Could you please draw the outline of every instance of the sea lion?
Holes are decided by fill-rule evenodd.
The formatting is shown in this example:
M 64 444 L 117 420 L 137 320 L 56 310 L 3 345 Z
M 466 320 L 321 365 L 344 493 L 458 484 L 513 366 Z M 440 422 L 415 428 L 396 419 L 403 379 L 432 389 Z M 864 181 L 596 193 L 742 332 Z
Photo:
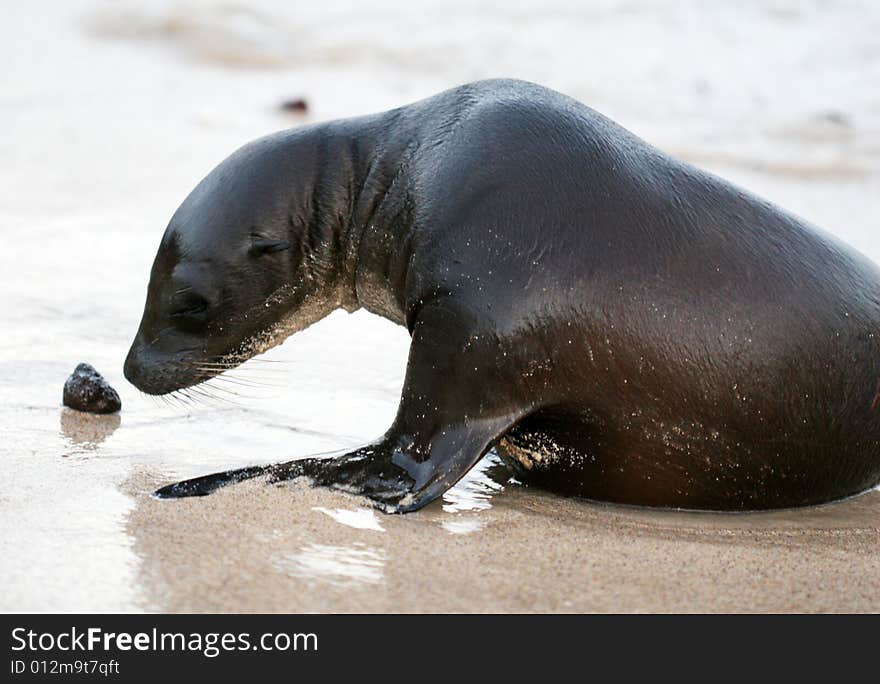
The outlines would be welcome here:
M 304 329 L 336 308 L 365 309 L 408 327 L 412 340 L 403 390 L 395 422 L 379 442 L 334 459 L 314 458 L 211 475 L 162 488 L 161 496 L 204 495 L 219 486 L 265 473 L 274 481 L 305 475 L 316 483 L 367 495 L 386 511 L 413 511 L 442 495 L 493 446 L 523 480 L 561 493 L 610 502 L 687 509 L 748 510 L 817 504 L 865 491 L 880 479 L 880 270 L 864 256 L 817 228 L 719 178 L 668 156 L 595 111 L 557 92 L 515 79 L 471 83 L 386 113 L 302 127 L 266 136 L 239 149 L 199 183 L 170 220 L 153 265 L 143 319 L 125 364 L 125 376 L 144 392 L 159 394 L 194 385 Z

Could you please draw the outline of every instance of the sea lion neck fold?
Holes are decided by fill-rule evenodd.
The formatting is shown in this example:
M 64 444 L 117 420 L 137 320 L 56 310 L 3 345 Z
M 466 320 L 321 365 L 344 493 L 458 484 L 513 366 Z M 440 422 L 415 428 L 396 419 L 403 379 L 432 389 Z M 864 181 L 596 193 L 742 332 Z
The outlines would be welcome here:
M 328 292 L 336 292 L 340 306 L 350 311 L 361 307 L 401 324 L 405 315 L 404 292 L 410 254 L 400 246 L 409 244 L 414 226 L 415 210 L 409 165 L 416 147 L 412 142 L 414 124 L 405 121 L 399 109 L 383 114 L 325 123 L 298 132 L 303 138 L 288 143 L 291 156 L 301 161 L 297 171 L 311 176 L 311 181 L 303 185 L 299 180 L 292 183 L 289 238 L 307 257 L 303 263 L 309 268 L 324 272 L 324 285 Z M 302 160 L 301 148 L 306 139 L 312 144 L 309 160 Z M 302 277 L 298 271 L 292 277 Z
M 348 272 L 358 306 L 400 324 L 405 322 L 405 287 L 410 261 L 409 249 L 415 228 L 415 205 L 412 168 L 413 155 L 418 146 L 413 140 L 419 122 L 408 122 L 402 110 L 394 110 L 383 115 L 356 119 L 350 131 L 352 162 L 357 193 L 352 204 L 349 232 Z

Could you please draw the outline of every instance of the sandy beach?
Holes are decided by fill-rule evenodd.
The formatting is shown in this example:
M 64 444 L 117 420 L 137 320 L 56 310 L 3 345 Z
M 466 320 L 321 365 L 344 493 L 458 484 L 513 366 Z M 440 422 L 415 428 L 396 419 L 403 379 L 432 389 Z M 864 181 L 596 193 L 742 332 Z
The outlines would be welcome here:
M 140 394 L 122 378 L 122 363 L 141 316 L 150 266 L 167 220 L 187 193 L 214 165 L 247 140 L 290 126 L 391 108 L 472 79 L 500 76 L 524 78 L 569 93 L 666 151 L 713 171 L 827 229 L 880 263 L 880 8 L 872 3 L 606 1 L 577 4 L 552 1 L 507 4 L 380 1 L 363 7 L 334 0 L 296 9 L 283 2 L 217 3 L 171 0 L 152 3 L 76 1 L 10 7 L 1 31 L 0 56 L 10 75 L 0 86 L 0 184 L 0 318 L 0 563 L 3 611 L 332 612 L 880 612 L 880 489 L 840 503 L 809 509 L 736 515 L 649 511 L 562 498 L 514 483 L 492 454 L 441 500 L 414 514 L 388 517 L 349 496 L 296 483 L 277 487 L 251 481 L 196 500 L 160 501 L 149 496 L 159 485 L 223 469 L 349 449 L 370 442 L 388 428 L 398 403 L 409 340 L 405 330 L 364 312 L 337 312 L 267 354 L 230 374 L 244 383 L 235 393 L 201 403 L 166 402 Z M 61 407 L 61 385 L 80 360 L 93 364 L 119 390 L 124 408 L 119 416 L 89 416 Z M 305 97 L 308 113 L 282 112 L 281 101 Z

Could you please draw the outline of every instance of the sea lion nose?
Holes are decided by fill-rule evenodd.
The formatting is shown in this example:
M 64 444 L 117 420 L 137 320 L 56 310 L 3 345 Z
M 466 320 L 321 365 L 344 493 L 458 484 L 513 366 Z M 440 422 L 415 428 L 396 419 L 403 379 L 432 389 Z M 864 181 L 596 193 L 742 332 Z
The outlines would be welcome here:
M 138 342 L 136 340 L 130 349 L 125 360 L 123 370 L 125 378 L 133 385 L 137 387 L 141 374 L 141 368 L 138 351 Z

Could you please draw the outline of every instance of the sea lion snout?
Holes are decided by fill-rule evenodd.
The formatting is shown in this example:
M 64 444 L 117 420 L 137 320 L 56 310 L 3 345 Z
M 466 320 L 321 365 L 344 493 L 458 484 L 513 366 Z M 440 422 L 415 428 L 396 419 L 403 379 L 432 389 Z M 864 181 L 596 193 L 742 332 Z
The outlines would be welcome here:
M 139 386 L 141 367 L 136 355 L 134 344 L 129 350 L 124 362 L 123 371 L 125 379 L 137 388 Z
M 162 392 L 156 391 L 154 387 L 149 380 L 149 373 L 145 370 L 151 366 L 143 361 L 141 357 L 142 353 L 142 348 L 136 340 L 129 350 L 124 363 L 123 370 L 125 378 L 140 391 L 150 394 L 161 394 Z
M 140 339 L 136 339 L 128 353 L 123 368 L 125 378 L 133 385 L 144 393 L 155 395 L 167 394 L 193 383 L 190 379 L 197 381 L 196 362 L 179 355 L 172 356 L 151 351 L 147 345 L 141 344 Z
M 140 390 L 149 394 L 165 394 L 203 381 L 201 366 L 210 354 L 208 348 L 223 344 L 222 336 L 208 333 L 218 309 L 218 297 L 207 279 L 195 277 L 186 263 L 169 264 L 160 262 L 160 268 L 154 269 L 142 319 L 125 361 L 123 369 L 126 379 Z
M 148 379 L 148 375 L 145 371 L 146 366 L 141 359 L 141 351 L 140 347 L 136 341 L 129 350 L 123 366 L 124 376 L 130 383 L 143 392 L 150 394 L 158 394 L 159 392 L 151 391 L 151 387 Z

